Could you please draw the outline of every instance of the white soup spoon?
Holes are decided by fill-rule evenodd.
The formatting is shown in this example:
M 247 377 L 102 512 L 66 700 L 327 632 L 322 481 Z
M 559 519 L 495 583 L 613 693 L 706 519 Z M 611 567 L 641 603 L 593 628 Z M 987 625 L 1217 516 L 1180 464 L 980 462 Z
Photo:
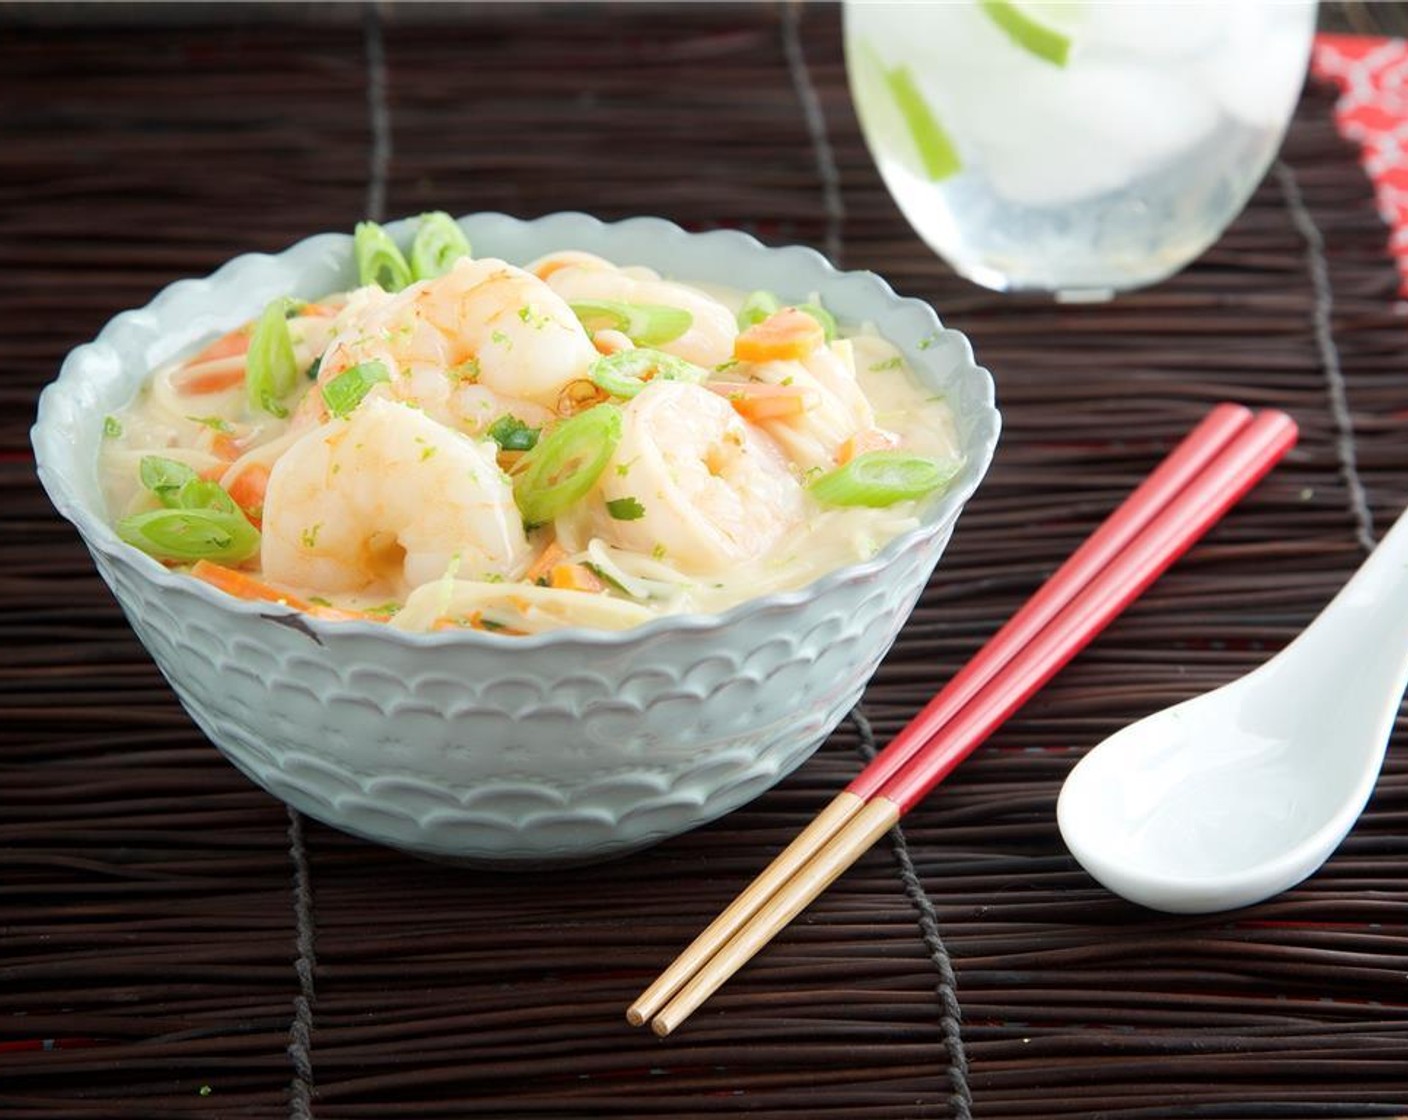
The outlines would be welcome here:
M 1065 843 L 1081 865 L 1106 888 L 1146 907 L 1176 913 L 1207 913 L 1259 902 L 1303 880 L 1327 859 L 1359 817 L 1374 787 L 1408 678 L 1408 516 L 1406 512 L 1320 616 L 1282 652 L 1243 678 L 1137 721 L 1096 746 L 1070 773 L 1058 799 L 1057 818 Z

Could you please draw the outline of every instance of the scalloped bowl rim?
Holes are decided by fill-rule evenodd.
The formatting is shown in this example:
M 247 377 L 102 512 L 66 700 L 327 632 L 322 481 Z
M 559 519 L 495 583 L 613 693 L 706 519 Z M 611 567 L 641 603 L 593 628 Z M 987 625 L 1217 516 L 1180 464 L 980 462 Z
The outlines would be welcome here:
M 181 278 L 163 287 L 146 305 L 115 314 L 92 341 L 77 346 L 66 356 L 58 377 L 43 390 L 31 435 L 39 477 L 57 510 L 77 528 L 87 544 L 116 562 L 135 569 L 162 589 L 196 595 L 213 607 L 251 617 L 297 618 L 315 632 L 373 636 L 412 647 L 435 648 L 464 644 L 528 651 L 547 645 L 621 646 L 645 641 L 661 633 L 718 629 L 748 615 L 798 606 L 839 585 L 864 579 L 885 569 L 895 556 L 953 523 L 987 472 L 1001 431 L 992 374 L 977 363 L 969 340 L 962 332 L 944 326 L 934 309 L 923 300 L 898 295 L 884 278 L 869 270 L 841 270 L 814 248 L 800 245 L 769 246 L 744 231 L 723 228 L 691 233 L 668 219 L 643 216 L 608 222 L 579 211 L 559 211 L 528 220 L 489 210 L 456 217 L 457 222 L 490 225 L 502 223 L 522 230 L 551 223 L 585 226 L 599 235 L 650 227 L 667 237 L 719 242 L 730 252 L 790 254 L 821 272 L 818 279 L 855 278 L 873 286 L 876 297 L 895 308 L 915 309 L 926 318 L 934 335 L 958 341 L 967 377 L 977 377 L 983 414 L 976 426 L 980 443 L 960 448 L 965 459 L 961 483 L 918 512 L 922 523 L 890 540 L 871 558 L 833 570 L 800 587 L 756 596 L 719 612 L 674 613 L 618 631 L 575 626 L 515 637 L 476 630 L 428 632 L 405 631 L 376 622 L 357 620 L 334 621 L 308 617 L 278 604 L 235 599 L 204 582 L 172 570 L 120 539 L 104 517 L 89 507 L 66 474 L 51 467 L 59 452 L 50 443 L 59 437 L 53 415 L 62 396 L 74 392 L 87 374 L 88 363 L 116 353 L 111 340 L 138 316 L 154 312 L 193 289 L 218 290 L 253 263 L 309 257 L 333 248 L 350 254 L 351 234 L 327 232 L 306 237 L 276 253 L 247 253 L 236 256 L 203 278 Z M 384 223 L 393 236 L 406 231 L 414 217 Z

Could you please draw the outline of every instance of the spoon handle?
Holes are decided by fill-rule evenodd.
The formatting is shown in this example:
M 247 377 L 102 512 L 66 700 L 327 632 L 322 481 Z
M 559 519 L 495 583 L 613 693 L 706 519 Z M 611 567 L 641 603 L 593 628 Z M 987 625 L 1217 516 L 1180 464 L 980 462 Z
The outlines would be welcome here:
M 1348 659 L 1364 662 L 1362 671 L 1379 679 L 1386 690 L 1398 679 L 1397 691 L 1400 695 L 1408 681 L 1408 512 L 1403 513 L 1356 572 L 1317 617 L 1284 651 L 1284 658 L 1304 657 L 1318 674 L 1328 665 L 1340 665 Z

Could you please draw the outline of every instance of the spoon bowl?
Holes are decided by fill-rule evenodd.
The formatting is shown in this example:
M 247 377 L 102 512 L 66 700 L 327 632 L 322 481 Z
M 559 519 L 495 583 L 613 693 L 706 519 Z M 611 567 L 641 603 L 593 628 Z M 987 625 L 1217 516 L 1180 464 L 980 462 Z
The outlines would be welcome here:
M 1408 515 L 1404 515 L 1320 616 L 1282 652 L 1243 678 L 1135 722 L 1098 745 L 1070 772 L 1057 803 L 1058 824 L 1070 852 L 1091 875 L 1114 893 L 1153 909 L 1178 913 L 1214 912 L 1258 902 L 1302 881 L 1325 861 L 1357 820 L 1373 790 L 1408 678 Z

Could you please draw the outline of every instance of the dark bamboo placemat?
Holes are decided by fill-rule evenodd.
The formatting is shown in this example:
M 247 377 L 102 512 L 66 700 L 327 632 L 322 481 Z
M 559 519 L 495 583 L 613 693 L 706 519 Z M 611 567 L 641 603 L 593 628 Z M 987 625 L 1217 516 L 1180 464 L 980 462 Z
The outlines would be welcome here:
M 164 8 L 88 26 L 93 12 L 68 5 L 66 22 L 0 8 L 0 337 L 0 650 L 0 1114 L 11 1117 L 701 1117 L 740 1113 L 762 1118 L 1387 1116 L 1408 1112 L 1408 754 L 1395 742 L 1367 816 L 1321 873 L 1270 903 L 1228 915 L 1178 919 L 1140 911 L 1098 889 L 1064 853 L 1052 814 L 1061 779 L 1084 750 L 1133 718 L 1245 672 L 1307 624 L 1408 499 L 1408 332 L 1368 186 L 1330 122 L 1328 93 L 1308 91 L 1277 168 L 1219 246 L 1173 282 L 1105 307 L 1064 308 L 988 295 L 952 277 L 904 225 L 871 167 L 849 108 L 834 6 L 512 6 L 448 9 Z M 424 209 L 657 213 L 693 227 L 742 226 L 773 242 L 808 242 L 932 301 L 995 372 L 1007 426 L 997 463 L 913 619 L 852 720 L 785 785 L 725 821 L 640 856 L 583 871 L 509 877 L 422 864 L 292 816 L 230 768 L 191 726 L 34 480 L 26 433 L 36 395 L 68 348 L 175 277 L 205 273 L 236 252 L 279 248 L 306 233 Z M 683 1030 L 664 1044 L 623 1025 L 627 1000 L 981 643 L 1198 416 L 1220 398 L 1289 408 L 1304 432 L 1290 460 L 876 850 Z

